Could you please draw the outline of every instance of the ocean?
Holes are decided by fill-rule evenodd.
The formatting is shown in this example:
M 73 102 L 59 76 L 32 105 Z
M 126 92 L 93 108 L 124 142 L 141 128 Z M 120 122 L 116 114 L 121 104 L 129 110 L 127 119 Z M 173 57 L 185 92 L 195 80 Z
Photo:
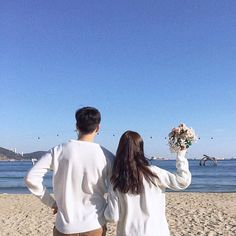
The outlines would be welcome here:
M 218 161 L 218 166 L 215 166 L 210 163 L 207 163 L 206 166 L 199 166 L 199 160 L 189 160 L 190 170 L 192 174 L 192 182 L 190 186 L 184 191 L 189 192 L 236 192 L 236 160 L 226 160 Z M 31 161 L 0 161 L 0 193 L 22 194 L 29 193 L 29 192 L 24 183 L 24 177 L 29 169 L 33 166 Z M 175 172 L 175 160 L 152 160 L 151 163 L 158 166 L 171 172 Z M 44 179 L 44 183 L 52 193 L 52 173 L 48 172 Z

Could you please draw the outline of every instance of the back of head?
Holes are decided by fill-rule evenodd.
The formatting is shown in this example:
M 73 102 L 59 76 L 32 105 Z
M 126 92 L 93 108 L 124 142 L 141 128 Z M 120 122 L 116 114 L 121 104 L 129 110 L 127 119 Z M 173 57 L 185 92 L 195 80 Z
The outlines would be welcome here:
M 144 146 L 143 141 L 141 137 L 137 132 L 131 131 L 127 131 L 121 136 L 117 151 L 116 156 L 113 167 L 112 177 L 111 178 L 111 182 L 114 186 L 114 190 L 117 189 L 121 192 L 125 193 L 129 192 L 133 194 L 139 194 L 143 192 L 143 177 L 149 182 L 155 184 L 154 178 L 157 177 L 149 168 L 149 164 L 147 160 L 144 155 L 144 151 L 143 146 Z
M 94 132 L 98 127 L 101 121 L 101 115 L 99 111 L 95 108 L 91 107 L 84 107 L 76 111 L 75 116 L 76 120 L 76 124 L 78 131 L 84 134 L 88 134 Z

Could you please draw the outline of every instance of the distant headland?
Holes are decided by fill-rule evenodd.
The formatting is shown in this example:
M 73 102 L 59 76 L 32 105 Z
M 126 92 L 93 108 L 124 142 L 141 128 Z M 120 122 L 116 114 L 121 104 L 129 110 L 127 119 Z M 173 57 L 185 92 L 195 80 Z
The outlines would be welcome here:
M 43 156 L 46 152 L 47 151 L 38 151 L 30 153 L 26 153 L 24 154 L 13 151 L 0 147 L 0 161 L 22 161 L 34 159 L 38 159 L 37 160 Z

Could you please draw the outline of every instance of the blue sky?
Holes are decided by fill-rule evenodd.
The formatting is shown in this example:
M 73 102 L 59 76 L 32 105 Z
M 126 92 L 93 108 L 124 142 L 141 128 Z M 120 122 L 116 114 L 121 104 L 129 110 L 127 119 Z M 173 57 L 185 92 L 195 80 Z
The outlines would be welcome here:
M 200 157 L 204 154 L 226 157 L 236 156 L 236 108 L 236 16 L 236 1 L 205 1 L 196 1 L 1 1 L 0 16 L 0 89 L 0 147 L 15 148 L 20 152 L 28 152 L 48 149 L 71 138 L 76 138 L 74 114 L 76 109 L 86 105 L 98 107 L 102 114 L 102 129 L 96 141 L 115 152 L 120 135 L 127 129 L 138 131 L 144 138 L 146 155 L 171 156 L 165 138 L 172 127 L 184 122 L 189 126 L 193 127 L 201 138 L 189 151 L 189 157 Z

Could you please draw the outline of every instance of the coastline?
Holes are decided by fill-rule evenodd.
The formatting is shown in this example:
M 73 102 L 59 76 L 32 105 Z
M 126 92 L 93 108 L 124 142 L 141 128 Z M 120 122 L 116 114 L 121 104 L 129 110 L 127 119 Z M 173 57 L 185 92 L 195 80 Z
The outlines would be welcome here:
M 172 236 L 189 235 L 209 235 L 207 236 L 221 235 L 234 236 L 236 231 L 236 193 L 209 193 L 175 192 L 168 192 L 166 195 L 166 214 L 171 234 Z M 51 209 L 41 203 L 36 197 L 31 194 L 0 194 L 0 228 L 2 229 L 1 234 L 2 236 L 9 235 L 28 235 L 39 236 L 52 235 L 52 230 L 55 218 L 52 214 Z M 111 224 L 108 224 L 108 229 L 107 236 L 115 236 L 115 223 Z
M 17 162 L 27 161 L 31 162 L 32 158 L 22 159 L 17 159 L 11 158 L 1 159 L 1 156 L 0 158 L 0 162 L 12 162 L 10 161 Z M 177 159 L 173 158 L 154 158 L 150 157 L 152 158 L 146 158 L 150 161 L 174 161 Z M 236 158 L 234 157 L 230 158 L 220 158 L 216 160 L 218 161 L 236 161 Z M 203 158 L 186 158 L 190 161 L 199 161 Z

